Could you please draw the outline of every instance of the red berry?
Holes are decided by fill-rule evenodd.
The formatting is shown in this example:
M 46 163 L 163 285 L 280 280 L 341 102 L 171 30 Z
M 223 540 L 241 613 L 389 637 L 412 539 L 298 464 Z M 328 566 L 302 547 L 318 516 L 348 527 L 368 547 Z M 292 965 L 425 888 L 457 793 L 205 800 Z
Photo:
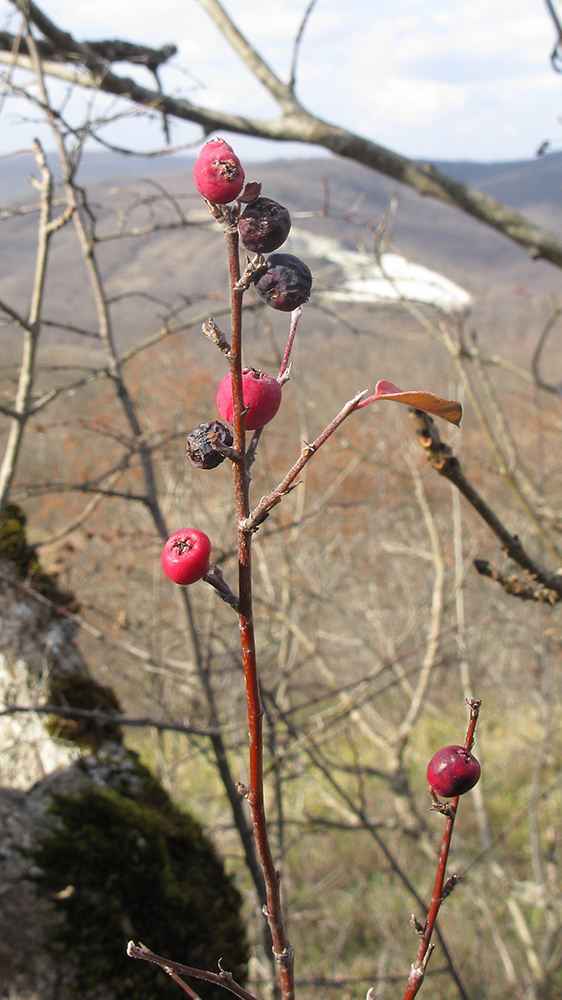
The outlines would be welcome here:
M 454 797 L 463 794 L 474 787 L 480 778 L 481 770 L 480 763 L 464 746 L 452 745 L 441 749 L 433 757 L 429 763 L 427 770 L 427 780 L 432 789 L 439 795 L 446 797 Z
M 281 403 L 282 391 L 281 386 L 277 380 L 268 374 L 252 368 L 243 368 L 242 373 L 242 388 L 244 404 L 248 409 L 246 415 L 246 430 L 252 430 L 259 429 L 273 419 L 277 412 Z M 227 375 L 219 385 L 216 399 L 219 412 L 222 418 L 229 423 L 233 424 L 233 405 L 231 376 Z
M 213 204 L 227 204 L 235 200 L 240 193 L 244 183 L 245 175 L 238 158 L 228 143 L 224 140 L 219 138 L 207 142 L 202 148 L 194 168 L 194 180 L 201 195 Z
M 211 542 L 206 534 L 196 529 L 186 528 L 176 532 L 169 537 L 162 552 L 162 566 L 166 575 L 175 583 L 184 586 L 198 581 L 207 573 L 210 563 Z

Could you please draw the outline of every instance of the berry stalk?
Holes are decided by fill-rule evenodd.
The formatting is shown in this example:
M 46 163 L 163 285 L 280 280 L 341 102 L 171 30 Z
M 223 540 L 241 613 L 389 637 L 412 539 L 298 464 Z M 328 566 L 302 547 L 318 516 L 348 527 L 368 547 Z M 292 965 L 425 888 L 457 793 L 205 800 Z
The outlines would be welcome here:
M 412 965 L 408 979 L 408 984 L 403 1000 L 412 1000 L 417 994 L 423 982 L 426 968 L 434 946 L 431 939 L 441 904 L 460 879 L 454 875 L 445 884 L 445 876 L 454 825 L 458 808 L 459 794 L 447 805 L 440 804 L 434 796 L 434 807 L 445 814 L 446 820 L 432 897 L 425 923 L 420 933 L 420 939 L 416 959 Z M 481 705 L 480 699 L 466 699 L 470 710 L 470 717 L 464 744 L 466 750 L 471 751 L 474 740 L 474 734 Z
M 240 456 L 239 461 L 233 462 L 234 491 L 237 521 L 239 573 L 238 607 L 237 607 L 246 690 L 249 728 L 249 788 L 242 790 L 250 805 L 256 848 L 266 887 L 266 914 L 273 941 L 274 955 L 279 966 L 282 1000 L 294 1000 L 294 954 L 286 933 L 282 911 L 280 893 L 280 877 L 274 863 L 268 832 L 264 798 L 263 765 L 263 713 L 258 678 L 252 596 L 251 546 L 252 532 L 244 523 L 250 514 L 249 481 L 245 442 L 246 432 L 242 380 L 242 289 L 238 287 L 240 281 L 239 234 L 231 212 L 226 209 L 221 222 L 227 245 L 231 294 L 231 346 L 229 358 L 233 403 L 233 426 L 234 448 Z

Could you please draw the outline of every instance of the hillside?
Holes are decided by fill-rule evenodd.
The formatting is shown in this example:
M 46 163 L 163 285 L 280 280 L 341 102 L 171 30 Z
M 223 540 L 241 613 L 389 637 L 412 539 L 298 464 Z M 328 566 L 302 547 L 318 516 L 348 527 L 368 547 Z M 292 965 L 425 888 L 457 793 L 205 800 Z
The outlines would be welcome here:
M 126 713 L 127 741 L 215 839 L 244 897 L 254 963 L 249 980 L 257 991 L 272 950 L 263 946 L 263 895 L 244 806 L 256 774 L 248 764 L 249 621 L 255 623 L 266 741 L 266 806 L 297 955 L 302 999 L 357 1000 L 374 983 L 381 998 L 388 982 L 403 982 L 418 946 L 408 918 L 422 919 L 431 894 L 443 823 L 428 794 L 427 763 L 439 747 L 464 740 L 467 696 L 482 699 L 484 710 L 475 745 L 483 779 L 462 805 L 450 865 L 464 880 L 447 904 L 442 934 L 466 985 L 463 996 L 514 996 L 562 996 L 560 873 L 555 831 L 560 828 L 561 716 L 560 556 L 560 400 L 511 368 L 483 364 L 478 352 L 458 351 L 459 324 L 425 306 L 415 315 L 403 309 L 329 301 L 322 290 L 341 286 L 346 257 L 371 259 L 393 199 L 398 210 L 385 248 L 442 273 L 474 298 L 464 344 L 476 330 L 484 357 L 496 351 L 527 368 L 561 282 L 558 271 L 483 226 L 362 168 L 329 157 L 246 165 L 247 175 L 289 208 L 295 229 L 308 230 L 313 292 L 300 320 L 279 415 L 253 438 L 247 465 L 242 442 L 214 472 L 185 461 L 186 434 L 216 417 L 216 387 L 227 371 L 227 359 L 200 330 L 210 313 L 229 336 L 228 281 L 222 234 L 195 193 L 189 161 L 145 162 L 88 157 L 84 165 L 96 268 L 88 270 L 72 223 L 54 232 L 36 377 L 10 495 L 28 518 L 29 551 L 23 551 L 21 586 L 33 595 L 32 556 L 79 602 L 76 641 L 96 680 L 113 688 Z M 560 232 L 559 177 L 562 158 L 553 156 L 530 164 L 447 164 L 447 168 Z M 16 168 L 4 217 L 0 301 L 24 315 L 31 297 L 38 211 L 13 162 L 5 161 L 4 183 Z M 344 402 L 381 379 L 463 401 L 463 425 L 425 424 L 388 399 L 351 412 Z M 242 364 L 278 372 L 291 318 L 261 303 L 251 288 L 244 300 Z M 184 525 L 208 534 L 215 569 L 187 589 L 175 587 L 162 573 L 162 541 Z M 21 329 L 6 323 L 1 387 L 6 430 L 21 364 Z M 235 481 L 238 501 L 249 482 L 251 507 L 268 513 L 257 525 L 234 509 L 231 466 L 245 470 Z M 444 981 L 443 949 L 433 964 L 435 998 L 460 995 Z M 242 622 L 243 654 L 232 604 L 254 592 L 253 613 Z M 560 365 L 555 326 L 543 368 L 552 382 Z M 101 343 L 94 291 L 114 336 Z M 477 574 L 474 561 L 488 565 L 492 580 Z M 124 359 L 121 352 L 144 342 L 144 348 Z M 249 546 L 239 555 L 237 541 L 243 532 Z M 13 524 L 4 535 L 13 547 Z
M 290 207 L 294 225 L 337 239 L 345 246 L 364 246 L 368 253 L 374 244 L 374 230 L 387 211 L 393 198 L 399 199 L 390 247 L 456 281 L 475 297 L 471 321 L 485 341 L 497 346 L 499 337 L 528 352 L 549 314 L 552 297 L 560 293 L 560 275 L 549 263 L 530 261 L 525 252 L 500 235 L 458 212 L 362 167 L 336 158 L 321 157 L 294 161 L 278 160 L 246 166 L 247 177 L 262 180 L 264 192 Z M 103 251 L 114 295 L 131 288 L 145 289 L 147 275 L 151 275 L 154 292 L 167 302 L 177 304 L 179 296 L 213 296 L 221 283 L 221 267 L 215 251 L 219 234 L 205 222 L 191 177 L 191 160 L 183 157 L 144 161 L 107 154 L 91 154 L 85 158 L 82 175 L 91 190 L 98 214 L 106 220 L 106 232 L 128 222 L 121 214 L 135 198 L 153 199 L 164 187 L 198 225 L 170 232 L 167 228 L 140 238 L 122 238 L 108 242 Z M 460 179 L 470 182 L 554 232 L 562 232 L 562 203 L 560 197 L 562 153 L 528 161 L 492 164 L 446 163 L 437 165 Z M 35 241 L 35 215 L 3 220 L 4 245 L 11 249 L 4 257 L 0 282 L 0 295 L 13 305 L 28 298 Z M 54 320 L 69 309 L 93 323 L 93 309 L 83 295 L 80 280 L 67 281 L 75 262 L 74 235 L 67 229 L 57 236 L 50 278 L 49 312 Z M 24 157 L 5 160 L 0 171 L 0 196 L 6 206 L 29 202 Z M 149 332 L 146 302 L 140 312 L 131 299 L 127 313 L 119 311 L 119 328 L 125 344 L 136 338 L 139 320 Z M 137 208 L 130 216 L 130 224 L 143 227 L 154 217 L 167 224 L 176 216 L 173 208 L 161 200 L 159 209 L 153 202 Z M 326 186 L 330 193 L 328 218 L 310 217 L 323 209 Z M 320 266 L 315 273 L 317 288 L 332 276 Z M 26 157 L 26 168 L 31 168 L 31 157 Z M 371 224 L 366 231 L 359 223 Z

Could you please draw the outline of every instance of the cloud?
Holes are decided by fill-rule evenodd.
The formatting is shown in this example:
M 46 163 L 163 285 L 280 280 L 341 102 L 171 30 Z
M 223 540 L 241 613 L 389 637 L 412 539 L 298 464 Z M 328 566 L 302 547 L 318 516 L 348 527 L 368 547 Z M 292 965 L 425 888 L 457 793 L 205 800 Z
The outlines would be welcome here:
M 449 84 L 434 80 L 407 80 L 391 77 L 380 81 L 370 97 L 370 114 L 364 118 L 364 124 L 372 127 L 373 123 L 391 121 L 397 125 L 414 126 L 426 126 L 449 112 L 462 110 L 468 101 L 468 88 L 455 84 Z
M 528 155 L 551 132 L 562 107 L 562 80 L 551 71 L 548 60 L 555 36 L 546 11 L 537 0 L 391 0 L 374 4 L 371 0 L 318 0 L 302 40 L 298 76 L 298 94 L 312 113 L 361 132 L 408 155 L 447 158 L 483 155 L 487 158 Z M 276 117 L 278 107 L 231 50 L 197 0 L 160 0 L 156 9 L 150 0 L 49 0 L 49 13 L 58 24 L 80 38 L 122 37 L 156 46 L 174 40 L 180 51 L 172 66 L 162 69 L 165 90 L 203 105 L 263 118 Z M 291 63 L 294 40 L 307 0 L 223 0 L 239 26 L 280 76 L 286 80 Z M 147 69 L 116 66 L 117 70 L 152 85 Z M 183 135 L 189 127 L 177 124 L 175 133 Z M 506 134 L 511 138 L 508 153 L 502 139 Z M 0 0 L 0 5 L 11 11 L 12 4 Z M 475 130 L 470 142 L 467 129 Z

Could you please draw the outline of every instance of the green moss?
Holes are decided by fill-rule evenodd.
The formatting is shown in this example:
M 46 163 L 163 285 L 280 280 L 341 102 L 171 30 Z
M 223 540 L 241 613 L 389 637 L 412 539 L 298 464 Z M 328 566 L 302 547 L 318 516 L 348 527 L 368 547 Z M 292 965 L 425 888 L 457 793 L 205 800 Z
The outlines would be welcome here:
M 8 503 L 5 508 L 0 519 L 0 556 L 14 563 L 21 574 L 27 572 L 30 556 L 26 540 L 25 526 L 26 522 L 26 515 L 15 503 Z
M 121 706 L 113 690 L 96 682 L 93 678 L 79 674 L 73 674 L 51 683 L 47 696 L 49 705 L 57 705 L 92 711 L 121 713 Z M 113 723 L 103 722 L 90 718 L 80 718 L 72 719 L 53 715 L 48 717 L 45 727 L 52 737 L 72 742 L 83 748 L 87 748 L 95 752 L 103 742 L 110 739 L 121 742 L 121 730 L 117 722 Z
M 216 971 L 219 959 L 239 983 L 244 981 L 249 949 L 240 915 L 241 897 L 207 837 L 193 818 L 177 809 L 161 788 L 159 809 L 113 790 L 90 787 L 81 794 L 54 795 L 50 811 L 56 821 L 30 851 L 31 862 L 41 870 L 34 878 L 38 894 L 54 900 L 60 919 L 53 922 L 47 947 L 61 968 L 71 970 L 64 977 L 66 996 L 83 1000 L 95 999 L 99 994 L 121 1000 L 177 1000 L 178 988 L 163 972 L 126 957 L 127 940 L 140 941 L 155 952 L 193 966 Z M 220 1000 L 225 991 L 198 981 L 191 983 L 206 1000 Z M 160 785 L 138 769 L 149 800 Z
M 74 595 L 59 589 L 55 577 L 49 574 L 42 568 L 34 548 L 27 543 L 26 530 L 27 517 L 21 508 L 15 503 L 8 503 L 0 516 L 0 557 L 8 560 L 14 565 L 20 578 L 27 579 L 33 588 L 54 603 L 68 611 L 75 613 L 79 611 L 79 604 Z
M 183 812 L 179 810 L 163 787 L 150 771 L 140 760 L 139 756 L 135 751 L 127 749 L 128 758 L 133 762 L 136 775 L 140 778 L 141 786 L 141 791 L 135 795 L 135 801 L 148 809 L 155 810 L 163 814 L 185 816 Z M 123 789 L 123 794 L 127 794 L 127 789 Z

